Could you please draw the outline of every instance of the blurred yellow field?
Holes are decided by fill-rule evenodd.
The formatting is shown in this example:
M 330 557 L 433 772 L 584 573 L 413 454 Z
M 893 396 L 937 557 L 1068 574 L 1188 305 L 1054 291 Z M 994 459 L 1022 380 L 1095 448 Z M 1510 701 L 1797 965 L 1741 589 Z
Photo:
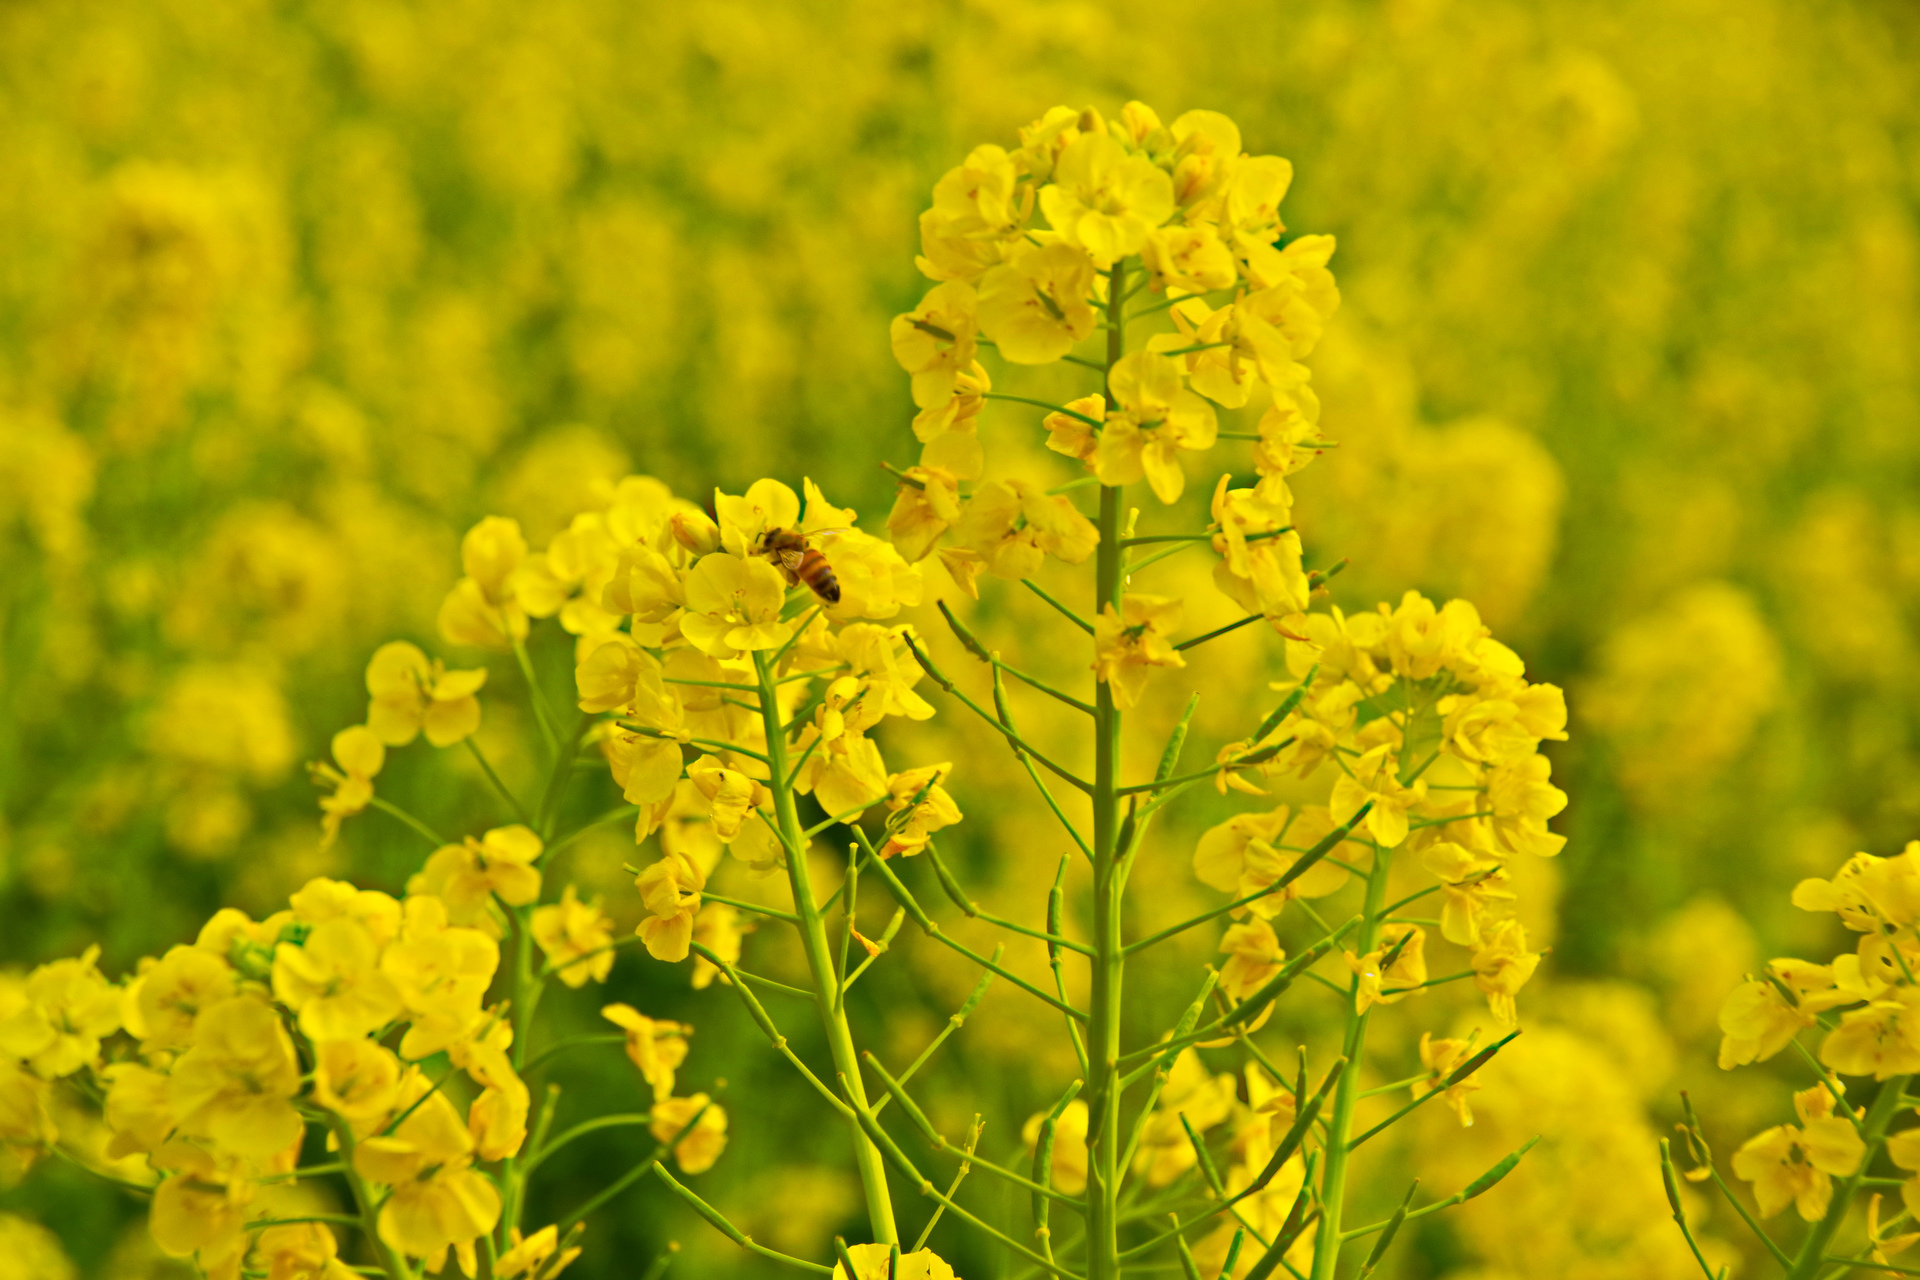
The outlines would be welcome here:
M 1919 1067 L 1920 576 L 1920 22 L 1895 3 L 1131 3 L 177 3 L 15 1 L 0 16 L 0 1280 L 491 1276 L 1197 1276 L 1492 1280 L 1900 1274 L 1920 1200 L 1904 1090 Z

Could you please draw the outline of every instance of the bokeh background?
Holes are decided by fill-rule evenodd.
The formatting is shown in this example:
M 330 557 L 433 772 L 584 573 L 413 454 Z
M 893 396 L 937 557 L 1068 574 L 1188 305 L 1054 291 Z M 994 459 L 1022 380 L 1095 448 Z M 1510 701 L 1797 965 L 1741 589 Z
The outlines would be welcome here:
M 538 544 L 610 479 L 640 470 L 690 493 L 807 473 L 878 522 L 892 491 L 876 460 L 912 461 L 907 385 L 887 351 L 886 321 L 918 299 L 915 218 L 943 169 L 1055 104 L 1218 108 L 1297 168 L 1288 225 L 1336 235 L 1344 307 L 1315 363 L 1335 451 L 1300 479 L 1302 521 L 1319 562 L 1351 556 L 1335 600 L 1359 608 L 1408 588 L 1471 597 L 1534 673 L 1569 689 L 1573 739 L 1554 755 L 1569 848 L 1528 885 L 1534 928 L 1555 950 L 1523 1006 L 1531 1033 L 1487 1073 L 1475 1130 L 1436 1121 L 1382 1156 L 1383 1200 L 1398 1199 L 1403 1163 L 1451 1188 L 1535 1130 L 1550 1137 L 1500 1192 L 1409 1234 L 1401 1277 L 1682 1277 L 1689 1265 L 1665 1219 L 1652 1143 L 1690 1087 L 1727 1145 L 1787 1116 L 1777 1083 L 1712 1067 L 1719 998 L 1762 958 L 1827 937 L 1785 902 L 1793 881 L 1920 836 L 1920 188 L 1920 13 L 1890 0 L 1595 0 L 818 3 L 423 0 L 5 0 L 0 35 L 0 965 L 25 966 L 99 942 L 110 972 L 181 939 L 222 902 L 263 913 L 315 873 L 397 888 L 421 854 L 406 831 L 371 814 L 323 853 L 304 764 L 364 711 L 360 669 L 384 639 L 427 642 L 463 528 L 487 512 L 516 516 Z M 604 994 L 701 1026 L 692 1075 L 728 1074 L 735 1146 L 700 1186 L 774 1246 L 808 1253 L 858 1217 L 827 1126 L 719 990 L 629 955 L 606 990 L 554 1002 L 584 1028 Z M 0 1195 L 0 1276 L 175 1277 L 146 1242 L 139 1204 L 48 1166 Z M 1002 1149 L 1061 1078 L 1058 1028 L 992 1000 L 929 1080 L 935 1109 L 985 1108 Z M 597 1219 L 580 1277 L 624 1276 L 675 1239 L 678 1276 L 764 1274 L 645 1188 Z M 972 984 L 934 954 L 908 947 L 860 1014 L 873 1037 L 910 1055 Z M 961 849 L 979 879 L 1034 908 L 1056 853 L 1018 806 L 981 813 Z M 465 757 L 416 749 L 389 765 L 382 791 L 449 825 L 488 802 Z M 636 1157 L 617 1132 L 557 1160 L 533 1221 L 562 1212 Z M 617 831 L 577 847 L 571 873 L 631 920 L 630 843 Z M 569 1106 L 625 1107 L 637 1081 L 617 1055 L 568 1067 Z M 1193 834 L 1228 811 L 1200 804 L 1162 837 L 1168 909 L 1201 902 L 1184 869 Z M 1014 773 L 985 740 L 954 729 L 944 751 L 977 767 L 975 799 Z M 526 722 L 492 698 L 482 740 L 513 779 Z M 1264 659 L 1248 644 L 1208 669 L 1222 712 Z M 994 407 L 989 437 L 1032 439 L 1031 419 Z M 558 689 L 572 655 L 563 636 L 535 653 Z M 997 1259 L 946 1245 L 968 1279 L 1002 1274 Z M 1735 1265 L 1754 1250 L 1701 1202 Z M 1438 996 L 1405 1034 L 1455 1016 Z

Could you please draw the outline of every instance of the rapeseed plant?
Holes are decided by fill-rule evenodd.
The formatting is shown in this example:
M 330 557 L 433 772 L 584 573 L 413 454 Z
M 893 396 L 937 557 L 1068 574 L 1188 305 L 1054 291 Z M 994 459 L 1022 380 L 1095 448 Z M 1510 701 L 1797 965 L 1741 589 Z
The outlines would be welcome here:
M 495 689 L 487 666 L 455 668 L 403 640 L 380 646 L 366 667 L 367 712 L 317 765 L 323 844 L 369 808 L 404 824 L 432 848 L 400 897 L 318 877 L 260 922 L 232 908 L 118 985 L 98 971 L 96 951 L 43 965 L 4 993 L 6 1145 L 25 1161 L 65 1148 L 50 1100 L 68 1090 L 99 1105 L 112 1136 L 98 1170 L 150 1194 L 154 1242 L 213 1276 L 347 1274 L 335 1226 L 361 1237 L 378 1273 L 552 1277 L 580 1255 L 589 1214 L 627 1184 L 651 1176 L 744 1249 L 806 1271 L 952 1276 L 926 1240 L 948 1212 L 1038 1273 L 1106 1279 L 1171 1262 L 1191 1275 L 1335 1277 L 1348 1245 L 1375 1269 L 1403 1224 L 1478 1197 L 1515 1168 L 1524 1145 L 1454 1192 L 1361 1227 L 1348 1218 L 1354 1152 L 1437 1096 L 1467 1125 L 1475 1074 L 1514 1038 L 1422 1037 L 1414 1076 L 1362 1091 L 1378 1009 L 1470 980 L 1503 1031 L 1540 959 L 1517 915 L 1511 862 L 1560 852 L 1548 822 L 1565 804 L 1539 746 L 1565 737 L 1566 705 L 1458 599 L 1438 607 L 1417 592 L 1358 614 L 1312 606 L 1344 562 L 1310 572 L 1288 480 L 1328 448 L 1306 360 L 1338 305 L 1328 236 L 1289 236 L 1278 210 L 1293 176 L 1285 159 L 1247 154 L 1231 119 L 1197 110 L 1167 123 L 1136 101 L 1110 123 L 1093 109 L 1055 108 L 1021 131 L 1017 149 L 982 145 L 939 181 L 921 227 L 928 297 L 893 324 L 893 351 L 913 380 L 920 461 L 897 472 L 892 543 L 864 531 L 815 484 L 762 479 L 701 509 L 652 478 L 629 476 L 535 551 L 516 520 L 491 515 L 469 529 L 437 622 L 447 644 L 513 658 L 549 768 L 536 798 L 510 788 L 476 739 Z M 621 1033 L 544 1042 L 536 1018 L 546 983 L 605 982 L 625 945 L 728 989 L 848 1134 L 871 1237 L 815 1262 L 761 1245 L 685 1183 L 725 1156 L 729 1113 L 712 1092 L 675 1092 L 695 1027 L 612 1002 L 602 1012 Z M 889 721 L 934 718 L 938 700 L 977 716 L 1004 742 L 1091 875 L 1069 904 L 1061 858 L 1037 929 L 980 909 L 938 847 L 969 805 L 966 768 L 949 761 L 889 764 L 879 736 Z M 1023 1129 L 1030 1167 L 986 1155 L 978 1120 L 963 1147 L 936 1126 L 909 1085 L 997 980 L 1056 1014 L 1079 1071 Z M 1161 745 L 1150 781 L 1127 781 L 1132 719 L 1189 669 L 1187 654 L 1247 626 L 1272 636 L 1289 673 L 1205 767 L 1182 769 L 1198 692 Z M 846 1001 L 908 921 L 980 972 L 968 1005 L 903 1068 L 858 1045 Z M 1129 880 L 1141 859 L 1163 856 L 1151 819 L 1201 784 L 1257 806 L 1206 831 L 1188 856 L 1196 877 L 1226 900 L 1150 934 L 1129 925 Z M 465 748 L 516 821 L 452 840 L 378 791 L 389 754 L 423 739 L 433 749 Z M 1006 660 L 954 612 L 995 579 L 1020 583 L 1048 606 L 1057 649 L 1082 648 L 1084 697 Z M 653 1151 L 565 1219 L 526 1233 L 527 1184 L 543 1163 L 585 1133 L 644 1126 Z M 595 826 L 625 820 L 660 853 L 633 875 L 643 919 L 619 939 L 600 901 L 550 882 L 551 854 Z M 623 1043 L 650 1106 L 553 1130 L 560 1086 L 535 1099 L 526 1079 L 558 1054 Z M 1220 967 L 1204 966 L 1183 1013 L 1130 995 L 1126 975 L 1152 947 L 1224 923 Z M 1177 514 L 1190 455 L 1245 444 L 1253 482 L 1220 476 L 1203 531 L 1143 531 L 1133 493 Z M 1339 1011 L 1335 1056 L 1285 1070 L 1255 1038 L 1293 988 Z M 977 418 L 994 398 L 1031 406 L 1072 475 L 1051 485 L 1016 453 L 989 466 Z M 1046 946 L 1051 981 L 1036 982 L 943 929 L 925 896 L 927 872 L 960 913 Z M 1190 637 L 1184 597 L 1133 589 L 1207 556 L 1212 586 L 1244 616 Z M 1011 367 L 1069 364 L 1100 383 L 1066 404 L 993 388 L 982 352 Z M 942 669 L 915 624 L 894 621 L 933 591 L 943 623 L 988 677 L 979 699 Z M 548 704 L 527 641 L 548 618 L 573 637 L 577 711 Z M 791 930 L 806 964 L 803 989 L 754 971 L 747 923 Z M 595 758 L 623 793 L 624 807 L 562 831 L 568 785 Z M 313 1178 L 343 1182 L 357 1213 L 282 1213 L 262 1189 Z M 983 1215 L 956 1194 L 971 1170 L 1031 1197 L 1031 1223 Z M 822 1065 L 799 1055 L 761 993 L 810 1003 L 828 1052 Z M 722 895 L 709 881 L 727 861 L 783 884 L 790 908 Z M 1062 760 L 1035 745 L 1014 691 L 1039 695 L 1078 745 Z M 862 932 L 860 878 L 880 882 L 898 905 L 877 937 Z M 934 1203 L 910 1245 L 895 1194 L 905 1188 Z M 1051 561 L 1080 571 L 1065 600 L 1037 580 Z M 1359 1104 L 1403 1089 L 1406 1103 L 1363 1128 Z M 1455 971 L 1430 976 L 1429 941 L 1463 952 Z M 1315 798 L 1270 806 L 1272 785 L 1291 778 Z M 1252 431 L 1221 430 L 1221 412 L 1248 417 Z M 1407 914 L 1438 894 L 1440 917 Z

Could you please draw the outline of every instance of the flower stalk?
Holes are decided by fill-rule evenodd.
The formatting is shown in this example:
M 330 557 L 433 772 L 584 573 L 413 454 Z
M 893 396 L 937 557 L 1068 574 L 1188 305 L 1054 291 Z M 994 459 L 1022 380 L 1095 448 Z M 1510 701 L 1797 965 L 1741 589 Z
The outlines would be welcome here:
M 773 796 L 777 835 L 785 850 L 787 870 L 802 944 L 813 985 L 813 994 L 837 1074 L 856 1113 L 866 1110 L 869 1105 L 860 1070 L 860 1062 L 841 1000 L 841 978 L 815 894 L 807 860 L 806 841 L 791 787 L 775 786 Z M 856 1165 L 875 1243 L 898 1244 L 899 1236 L 882 1153 L 856 1120 L 851 1130 Z M 753 656 L 766 742 L 767 765 L 776 782 L 789 776 L 785 727 L 781 724 L 776 677 L 765 653 L 756 652 Z

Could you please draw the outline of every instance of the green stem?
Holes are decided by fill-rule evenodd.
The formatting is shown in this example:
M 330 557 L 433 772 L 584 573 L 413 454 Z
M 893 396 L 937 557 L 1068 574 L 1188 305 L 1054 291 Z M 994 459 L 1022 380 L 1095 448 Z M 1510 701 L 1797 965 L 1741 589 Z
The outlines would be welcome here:
M 528 688 L 529 701 L 538 726 L 549 750 L 558 753 L 560 749 L 558 734 L 551 720 L 531 662 L 529 653 L 523 640 L 515 638 L 513 642 L 513 652 Z
M 414 1280 L 414 1272 L 400 1253 L 382 1239 L 378 1230 L 378 1203 L 354 1166 L 355 1139 L 351 1125 L 336 1116 L 329 1121 L 338 1143 L 344 1175 L 359 1211 L 361 1230 L 368 1240 L 380 1265 L 390 1280 Z
M 532 818 L 500 778 L 480 749 L 471 735 L 462 740 L 489 781 L 498 793 L 507 803 L 522 823 L 530 828 L 534 825 Z
M 838 1007 L 839 981 L 825 927 L 812 885 L 793 792 L 785 786 L 774 790 L 776 820 L 788 850 L 787 867 L 802 942 L 814 987 L 814 995 L 834 1063 L 855 1109 L 868 1108 L 859 1060 L 844 1011 Z M 894 1244 L 899 1239 L 882 1155 L 865 1132 L 855 1123 L 852 1137 L 874 1238 L 877 1243 Z M 787 746 L 780 720 L 773 672 L 763 651 L 753 653 L 766 735 L 766 754 L 771 776 L 779 780 L 788 777 Z
M 1095 771 L 1091 792 L 1093 815 L 1093 949 L 1088 1038 L 1089 1159 L 1086 1258 L 1088 1280 L 1118 1280 L 1122 1267 L 1119 1236 L 1120 1153 L 1126 1138 L 1120 1122 L 1122 1083 L 1120 1063 L 1125 952 L 1122 933 L 1121 798 L 1119 789 L 1121 714 L 1115 706 L 1110 682 L 1096 683 L 1095 724 Z M 1121 605 L 1125 551 L 1121 538 L 1123 488 L 1101 485 L 1094 590 L 1096 610 Z M 1125 353 L 1125 266 L 1116 262 L 1110 273 L 1106 364 L 1108 400 L 1112 402 L 1111 373 Z
M 1320 1191 L 1322 1214 L 1310 1280 L 1331 1280 L 1335 1276 L 1341 1241 L 1341 1225 L 1347 1167 L 1352 1147 L 1349 1138 L 1358 1097 L 1368 1014 L 1356 1012 L 1353 1000 L 1346 1005 L 1346 1027 L 1342 1053 L 1348 1065 L 1337 1084 L 1325 1142 L 1326 1155 Z M 1376 849 L 1373 866 L 1367 878 L 1364 907 L 1355 952 L 1363 956 L 1373 949 L 1382 917 L 1391 860 L 1390 850 Z M 1354 975 L 1351 991 L 1358 993 L 1360 977 Z
M 1847 1216 L 1850 1205 L 1884 1139 L 1888 1127 L 1900 1107 L 1903 1092 L 1912 1076 L 1897 1076 L 1883 1083 L 1865 1118 L 1862 1135 L 1867 1147 L 1854 1174 L 1835 1188 L 1827 1213 L 1806 1236 L 1785 1280 L 1811 1280 L 1821 1270 L 1827 1249 L 1834 1235 Z
M 513 1029 L 512 1062 L 516 1073 L 524 1075 L 527 1049 L 533 1015 L 542 991 L 542 980 L 534 969 L 531 921 L 533 908 L 531 904 L 508 911 L 514 927 L 514 951 L 509 990 L 509 1016 Z M 510 1231 L 519 1225 L 526 1177 L 529 1170 L 516 1156 L 508 1156 L 502 1162 L 500 1176 L 503 1192 L 503 1210 L 498 1226 L 498 1243 L 500 1248 L 510 1247 Z
M 369 804 L 374 808 L 386 813 L 400 821 L 431 842 L 437 848 L 451 843 L 424 823 L 403 809 L 375 794 L 369 800 Z

